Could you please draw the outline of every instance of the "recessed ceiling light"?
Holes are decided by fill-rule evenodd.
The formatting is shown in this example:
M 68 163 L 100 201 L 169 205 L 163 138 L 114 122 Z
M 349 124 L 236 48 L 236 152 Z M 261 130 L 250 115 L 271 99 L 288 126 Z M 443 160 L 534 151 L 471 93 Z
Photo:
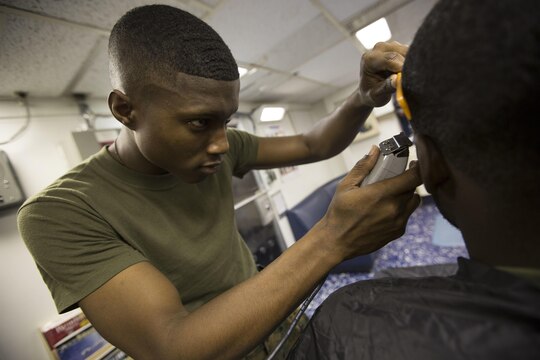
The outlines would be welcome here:
M 260 118 L 261 123 L 262 122 L 273 121 L 277 121 L 281 120 L 284 116 L 285 112 L 285 108 L 283 107 L 264 107 L 262 110 Z
M 357 31 L 355 35 L 362 44 L 366 49 L 372 49 L 377 42 L 387 41 L 387 40 L 391 39 L 391 32 L 387 22 L 384 17 Z

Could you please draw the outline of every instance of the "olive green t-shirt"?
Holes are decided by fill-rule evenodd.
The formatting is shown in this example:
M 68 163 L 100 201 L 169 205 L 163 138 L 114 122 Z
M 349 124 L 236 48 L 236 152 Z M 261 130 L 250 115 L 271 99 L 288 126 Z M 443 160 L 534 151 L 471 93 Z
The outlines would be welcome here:
M 127 267 L 142 261 L 149 261 L 175 285 L 187 309 L 191 311 L 230 288 L 254 275 L 257 270 L 251 254 L 237 230 L 234 217 L 234 207 L 231 182 L 233 175 L 242 176 L 249 170 L 248 164 L 253 162 L 257 154 L 257 139 L 252 135 L 234 130 L 228 130 L 230 148 L 219 171 L 197 184 L 186 184 L 173 175 L 146 175 L 128 169 L 114 160 L 105 148 L 70 171 L 38 194 L 28 199 L 18 212 L 18 224 L 20 232 L 50 290 L 59 312 L 64 312 L 77 307 L 77 303 Z

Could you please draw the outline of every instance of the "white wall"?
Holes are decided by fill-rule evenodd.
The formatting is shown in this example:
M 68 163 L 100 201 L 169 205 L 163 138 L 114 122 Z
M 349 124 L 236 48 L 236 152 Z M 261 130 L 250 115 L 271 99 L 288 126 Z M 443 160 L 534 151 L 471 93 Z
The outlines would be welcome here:
M 0 213 L 0 284 L 2 291 L 0 298 L 0 360 L 21 359 L 41 360 L 50 358 L 41 340 L 38 328 L 58 315 L 48 290 L 23 242 L 19 236 L 16 225 L 16 210 L 8 210 L 8 213 Z M 78 109 L 71 100 L 30 100 L 32 119 L 26 131 L 8 145 L 0 145 L 0 149 L 6 152 L 22 184 L 23 189 L 27 196 L 36 193 L 65 172 L 80 159 L 71 137 L 71 131 L 80 130 L 85 125 L 78 113 Z M 24 115 L 22 108 L 13 103 L 2 100 L 0 104 L 0 141 L 8 137 L 17 126 L 23 123 L 23 119 L 6 119 L 10 116 Z M 105 107 L 102 101 L 96 103 L 96 109 Z
M 280 177 L 281 187 L 281 192 L 285 201 L 286 206 L 290 208 L 295 205 L 322 184 L 336 177 L 345 173 L 347 169 L 343 161 L 342 157 L 338 155 L 330 159 L 316 163 L 298 166 L 297 169 L 289 174 Z M 265 123 L 257 122 L 257 134 L 261 136 L 267 136 L 272 127 L 280 126 L 283 135 L 290 135 L 299 134 L 310 130 L 316 122 L 327 114 L 326 110 L 321 106 L 289 105 L 288 110 L 283 120 L 279 122 Z

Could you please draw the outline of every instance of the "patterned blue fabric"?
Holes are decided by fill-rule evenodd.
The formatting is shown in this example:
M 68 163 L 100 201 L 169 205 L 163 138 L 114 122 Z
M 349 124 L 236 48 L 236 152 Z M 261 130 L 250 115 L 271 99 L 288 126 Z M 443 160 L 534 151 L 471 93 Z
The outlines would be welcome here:
M 316 296 L 306 310 L 306 314 L 311 317 L 316 309 L 331 293 L 348 284 L 355 282 L 373 278 L 374 274 L 381 270 L 389 268 L 405 267 L 438 264 L 456 263 L 459 256 L 468 258 L 468 252 L 464 246 L 440 246 L 432 244 L 432 238 L 435 222 L 440 213 L 432 199 L 428 197 L 423 199 L 423 203 L 410 217 L 405 234 L 400 238 L 394 241 L 378 251 L 372 271 L 368 273 L 352 273 L 330 274 Z

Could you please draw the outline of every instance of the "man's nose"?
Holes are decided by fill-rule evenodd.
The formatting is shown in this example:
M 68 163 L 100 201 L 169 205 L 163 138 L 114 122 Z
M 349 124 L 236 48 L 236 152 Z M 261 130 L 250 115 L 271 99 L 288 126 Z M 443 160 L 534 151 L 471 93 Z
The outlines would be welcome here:
M 229 145 L 226 131 L 226 127 L 224 127 L 215 131 L 212 137 L 208 146 L 208 153 L 213 154 L 222 154 L 226 153 L 229 149 Z

